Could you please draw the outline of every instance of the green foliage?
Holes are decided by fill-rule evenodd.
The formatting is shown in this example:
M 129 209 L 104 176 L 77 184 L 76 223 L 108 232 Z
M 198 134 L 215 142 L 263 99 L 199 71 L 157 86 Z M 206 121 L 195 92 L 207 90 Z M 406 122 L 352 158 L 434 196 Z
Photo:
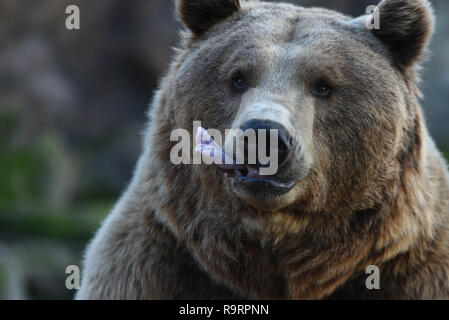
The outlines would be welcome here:
M 2 229 L 9 233 L 20 234 L 24 234 L 28 236 L 36 236 L 59 240 L 67 240 L 85 242 L 93 236 L 94 231 L 98 228 L 100 223 L 111 209 L 111 203 L 91 203 L 75 212 L 52 212 L 50 209 L 45 211 L 41 209 L 35 208 L 34 212 L 11 209 L 12 211 L 0 213 L 0 224 Z
M 98 227 L 100 222 L 107 214 L 111 208 L 113 199 L 109 200 L 87 199 L 75 208 L 69 205 L 65 208 L 54 209 L 47 199 L 48 181 L 51 171 L 58 162 L 61 154 L 61 145 L 55 137 L 50 134 L 37 137 L 33 141 L 18 145 L 11 142 L 15 130 L 19 121 L 18 114 L 11 109 L 0 108 L 0 140 L 2 147 L 0 151 L 0 233 L 27 236 L 37 236 L 60 240 L 74 240 L 84 242 L 91 238 L 94 232 Z
M 42 185 L 46 169 L 45 162 L 42 151 L 37 148 L 20 148 L 9 152 L 0 154 L 0 208 L 22 201 L 30 201 L 37 200 L 42 194 L 42 188 L 37 187 Z
M 0 299 L 2 299 L 6 289 L 6 284 L 7 276 L 5 268 L 0 264 Z
M 45 173 L 48 169 L 46 165 L 44 150 L 41 145 L 23 146 L 18 147 L 10 145 L 12 133 L 18 122 L 18 115 L 9 109 L 2 109 L 0 113 L 0 140 L 2 147 L 0 151 L 0 210 L 13 205 L 19 202 L 25 202 L 34 201 L 41 197 L 43 189 L 39 187 L 44 183 Z
M 0 265 L 0 288 L 2 288 L 3 287 L 5 282 L 6 282 L 6 271 L 2 265 Z
M 14 109 L 8 108 L 4 108 L 0 105 L 0 145 L 5 146 L 9 141 L 14 128 L 16 126 L 18 117 L 17 113 L 12 110 Z
M 442 148 L 441 150 L 448 163 L 449 163 L 449 147 L 445 147 L 447 148 Z

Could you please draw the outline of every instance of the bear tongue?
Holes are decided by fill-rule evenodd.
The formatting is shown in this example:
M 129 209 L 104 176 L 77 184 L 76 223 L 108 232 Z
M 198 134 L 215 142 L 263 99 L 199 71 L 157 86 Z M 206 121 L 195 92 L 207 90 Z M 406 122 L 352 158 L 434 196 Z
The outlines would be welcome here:
M 200 127 L 199 126 L 196 137 L 196 142 L 195 151 L 201 153 L 205 157 L 210 159 L 214 159 L 214 157 L 222 158 L 222 164 L 215 164 L 218 168 L 225 172 L 225 177 L 233 177 L 237 176 L 239 177 L 260 178 L 259 169 L 256 167 L 249 165 L 242 164 L 242 165 L 235 164 L 232 158 L 227 156 L 220 146 L 214 141 L 204 128 Z

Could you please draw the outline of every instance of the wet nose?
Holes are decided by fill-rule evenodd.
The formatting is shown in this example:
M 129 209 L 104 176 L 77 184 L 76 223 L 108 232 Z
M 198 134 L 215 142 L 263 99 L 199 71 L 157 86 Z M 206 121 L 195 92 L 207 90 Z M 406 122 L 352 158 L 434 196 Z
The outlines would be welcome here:
M 265 140 L 266 152 L 268 153 L 277 150 L 271 150 L 270 145 L 270 130 L 277 130 L 278 134 L 277 138 L 278 140 L 277 146 L 278 158 L 278 165 L 280 166 L 285 163 L 292 149 L 293 145 L 293 139 L 287 130 L 282 124 L 268 120 L 264 120 L 254 119 L 245 123 L 241 128 L 244 132 L 247 130 L 254 130 L 256 134 L 256 139 L 257 155 L 258 153 L 258 149 L 261 142 L 259 139 L 258 130 L 266 130 L 265 136 L 266 142 Z M 247 145 L 245 140 L 245 159 L 247 155 Z M 259 161 L 256 162 L 259 164 Z

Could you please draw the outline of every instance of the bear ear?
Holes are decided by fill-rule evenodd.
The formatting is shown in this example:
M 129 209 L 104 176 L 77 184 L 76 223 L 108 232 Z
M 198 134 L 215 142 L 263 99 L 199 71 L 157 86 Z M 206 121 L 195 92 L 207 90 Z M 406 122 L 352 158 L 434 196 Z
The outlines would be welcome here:
M 220 21 L 225 19 L 240 10 L 240 0 L 176 0 L 177 13 L 182 22 L 192 31 L 195 36 L 199 36 L 216 24 Z
M 412 66 L 420 60 L 426 51 L 427 46 L 434 29 L 434 17 L 433 10 L 430 4 L 427 0 L 384 0 L 378 5 L 379 23 L 380 29 L 372 29 L 373 34 L 382 41 L 391 52 L 396 64 L 401 68 L 406 69 Z

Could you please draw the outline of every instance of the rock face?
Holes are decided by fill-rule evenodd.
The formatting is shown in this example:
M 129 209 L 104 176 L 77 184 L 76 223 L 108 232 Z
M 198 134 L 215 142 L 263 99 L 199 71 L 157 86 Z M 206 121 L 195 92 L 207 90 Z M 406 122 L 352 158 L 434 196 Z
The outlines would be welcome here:
M 94 184 L 109 185 L 116 193 L 128 178 L 138 150 L 138 134 L 145 117 L 145 112 L 160 74 L 164 71 L 172 48 L 175 43 L 175 30 L 171 7 L 164 1 L 136 1 L 132 7 L 120 1 L 43 1 L 39 2 L 2 0 L 0 4 L 1 19 L 0 26 L 0 63 L 1 77 L 0 82 L 1 108 L 7 107 L 21 110 L 21 141 L 27 141 L 48 131 L 62 136 L 67 144 L 81 156 L 81 170 L 87 170 L 88 181 L 83 181 L 83 185 Z M 81 28 L 78 32 L 65 29 L 65 7 L 69 4 L 78 4 L 81 12 Z

